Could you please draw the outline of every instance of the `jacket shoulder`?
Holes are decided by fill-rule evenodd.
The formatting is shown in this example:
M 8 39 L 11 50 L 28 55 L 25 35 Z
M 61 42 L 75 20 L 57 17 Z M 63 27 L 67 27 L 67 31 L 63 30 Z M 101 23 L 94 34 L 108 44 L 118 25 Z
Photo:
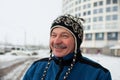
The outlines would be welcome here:
M 100 64 L 92 60 L 85 57 L 83 57 L 78 61 L 81 63 L 85 63 L 83 64 L 89 65 L 97 69 L 101 69 L 106 73 L 110 71 L 104 67 Z
M 34 61 L 33 65 L 34 64 L 35 64 L 39 62 L 47 62 L 49 59 L 49 57 L 45 58 L 42 58 L 38 60 Z

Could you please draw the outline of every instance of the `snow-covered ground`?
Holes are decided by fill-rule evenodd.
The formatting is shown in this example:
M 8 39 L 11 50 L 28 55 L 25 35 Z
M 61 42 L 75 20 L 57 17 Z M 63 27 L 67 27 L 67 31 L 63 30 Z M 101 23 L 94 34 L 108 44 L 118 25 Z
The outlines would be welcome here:
M 110 70 L 112 76 L 112 80 L 120 80 L 120 69 L 119 71 L 120 65 L 120 57 L 106 56 L 107 55 L 97 54 L 84 54 L 82 55 L 93 60 L 99 63 L 105 67 Z M 20 58 L 27 57 L 25 56 L 20 56 L 6 55 L 0 55 L 0 64 L 4 62 L 14 60 Z M 40 58 L 44 57 L 48 57 L 49 55 L 49 50 L 40 50 L 38 55 L 33 57 L 40 57 Z

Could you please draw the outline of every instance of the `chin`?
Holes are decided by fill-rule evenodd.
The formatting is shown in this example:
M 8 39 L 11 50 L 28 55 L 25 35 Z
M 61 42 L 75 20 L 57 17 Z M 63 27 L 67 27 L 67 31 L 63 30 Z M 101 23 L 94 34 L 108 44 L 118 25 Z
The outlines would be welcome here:
M 57 54 L 53 54 L 57 57 L 63 57 L 64 55 Z

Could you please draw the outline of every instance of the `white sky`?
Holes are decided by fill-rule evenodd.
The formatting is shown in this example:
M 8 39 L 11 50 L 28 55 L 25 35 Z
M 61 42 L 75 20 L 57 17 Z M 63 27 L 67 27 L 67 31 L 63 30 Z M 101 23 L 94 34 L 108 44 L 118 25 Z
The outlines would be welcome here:
M 6 42 L 14 44 L 25 44 L 25 40 L 27 44 L 39 44 L 48 45 L 49 41 L 49 32 L 51 24 L 54 19 L 61 14 L 62 10 L 61 6 L 62 4 L 62 0 L 0 0 L 0 43 L 2 42 Z M 25 39 L 25 35 L 26 33 L 26 37 Z

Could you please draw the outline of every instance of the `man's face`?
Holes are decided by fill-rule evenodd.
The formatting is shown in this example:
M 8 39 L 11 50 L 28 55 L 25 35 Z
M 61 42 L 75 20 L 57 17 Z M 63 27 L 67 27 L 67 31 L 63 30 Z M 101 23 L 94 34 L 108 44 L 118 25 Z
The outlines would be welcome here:
M 53 29 L 50 35 L 50 48 L 51 48 L 54 55 L 58 57 L 62 57 L 74 51 L 75 43 L 75 42 L 74 38 L 70 32 L 63 28 L 59 28 L 61 27 Z

